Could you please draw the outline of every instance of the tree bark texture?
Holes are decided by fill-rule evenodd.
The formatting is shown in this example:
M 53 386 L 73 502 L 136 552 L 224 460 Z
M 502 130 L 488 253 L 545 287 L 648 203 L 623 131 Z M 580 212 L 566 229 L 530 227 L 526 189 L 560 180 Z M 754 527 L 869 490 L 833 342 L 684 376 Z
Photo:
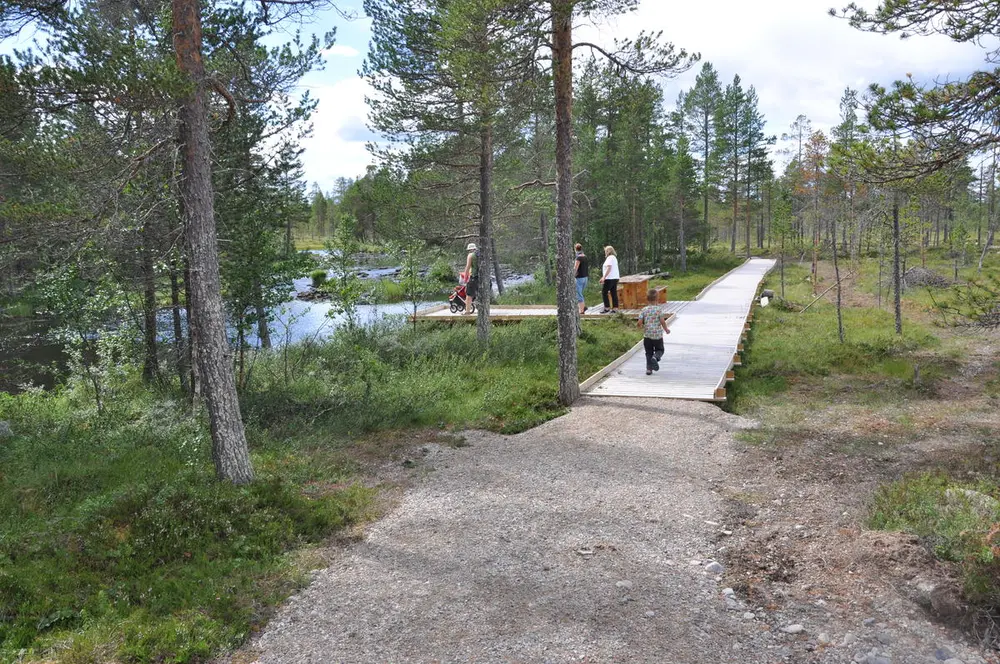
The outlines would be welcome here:
M 149 382 L 159 380 L 159 370 L 157 340 L 157 309 L 155 271 L 151 246 L 153 231 L 148 222 L 143 228 L 143 246 L 141 250 L 143 297 L 144 331 L 144 354 L 143 379 Z
M 504 293 L 504 286 L 501 268 L 496 248 L 495 235 L 491 233 L 491 247 L 492 263 L 494 275 L 497 285 L 498 296 L 502 296 Z
M 479 259 L 478 269 L 479 289 L 477 300 L 477 337 L 481 345 L 485 347 L 489 340 L 490 332 L 490 303 L 492 296 L 491 270 L 492 266 L 492 187 L 493 155 L 491 118 L 482 118 L 482 125 L 480 129 L 480 198 Z
M 680 266 L 683 273 L 687 272 L 687 257 L 685 232 L 684 213 L 685 199 L 682 192 L 679 198 L 678 235 L 678 240 L 680 259 Z
M 542 244 L 541 247 L 543 252 L 545 277 L 545 283 L 549 285 L 553 283 L 552 264 L 551 255 L 549 227 L 548 218 L 544 210 L 540 212 L 539 222 L 540 220 L 540 231 Z
M 901 296 L 901 274 L 900 251 L 900 235 L 899 208 L 897 196 L 894 192 L 893 196 L 892 219 L 893 225 L 892 230 L 893 252 L 893 274 L 892 278 L 895 319 L 895 330 L 896 334 L 902 334 Z
M 189 393 L 189 385 L 186 361 L 187 357 L 186 346 L 180 311 L 180 291 L 176 261 L 175 259 L 171 265 L 170 277 L 171 291 L 171 302 L 174 344 L 174 350 L 176 369 L 181 390 L 185 393 Z
M 577 341 L 578 309 L 575 295 L 574 260 L 572 234 L 572 20 L 574 2 L 570 0 L 552 0 L 553 28 L 553 64 L 556 124 L 556 258 L 557 317 L 559 348 L 559 401 L 566 406 L 573 403 L 580 395 L 577 367 Z
M 230 360 L 230 348 L 227 340 L 220 279 L 211 173 L 209 132 L 204 64 L 201 52 L 202 38 L 199 6 L 195 0 L 172 0 L 173 42 L 178 69 L 191 86 L 180 103 L 179 118 L 182 162 L 180 188 L 183 205 L 190 270 L 190 288 L 194 309 L 190 323 L 198 343 L 197 357 L 203 381 L 211 428 L 213 456 L 218 477 L 236 484 L 250 483 L 254 478 Z
M 838 330 L 839 342 L 843 344 L 845 340 L 844 333 L 842 311 L 842 287 L 839 270 L 839 265 L 837 251 L 837 242 L 836 237 L 837 231 L 835 217 L 830 221 L 833 226 L 832 231 L 832 248 L 836 285 L 836 306 Z
M 703 179 L 702 186 L 703 190 L 702 194 L 703 198 L 703 226 L 702 251 L 707 253 L 709 249 L 711 230 L 709 215 L 709 169 L 710 147 L 710 126 L 712 119 L 706 106 L 703 116 L 702 138 L 704 142 L 703 159 Z
M 190 261 L 185 260 L 184 278 L 186 313 L 186 319 L 188 323 L 187 352 L 187 365 L 190 371 L 190 380 L 192 403 L 196 396 L 202 396 L 202 389 L 201 372 L 197 361 L 198 345 L 195 328 L 192 322 L 195 316 L 193 295 L 191 285 L 191 278 Z

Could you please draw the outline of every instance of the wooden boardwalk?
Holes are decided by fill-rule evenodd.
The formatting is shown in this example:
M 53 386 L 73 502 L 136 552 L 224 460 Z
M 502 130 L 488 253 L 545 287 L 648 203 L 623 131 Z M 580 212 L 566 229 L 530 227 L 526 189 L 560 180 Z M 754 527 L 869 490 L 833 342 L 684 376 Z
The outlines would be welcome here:
M 552 318 L 556 316 L 556 305 L 491 305 L 490 310 L 490 319 L 498 321 L 512 321 L 536 318 Z M 476 315 L 466 315 L 462 313 L 451 313 L 448 304 L 431 307 L 418 311 L 415 317 L 416 321 L 476 322 Z M 609 318 L 609 314 L 600 313 L 603 307 L 599 305 L 588 308 L 581 318 L 585 320 L 599 320 L 603 318 Z M 667 312 L 674 313 L 688 302 L 669 302 L 665 305 Z M 640 310 L 626 310 L 620 309 L 619 314 L 636 318 Z
M 738 365 L 743 336 L 748 327 L 757 292 L 763 278 L 775 266 L 775 260 L 751 259 L 707 287 L 695 301 L 674 303 L 676 316 L 670 326 L 671 333 L 665 336 L 665 354 L 660 363 L 661 369 L 650 376 L 645 375 L 645 357 L 641 342 L 620 358 L 581 385 L 581 391 L 592 396 L 631 396 L 716 401 L 725 401 L 725 383 L 731 378 L 734 364 Z

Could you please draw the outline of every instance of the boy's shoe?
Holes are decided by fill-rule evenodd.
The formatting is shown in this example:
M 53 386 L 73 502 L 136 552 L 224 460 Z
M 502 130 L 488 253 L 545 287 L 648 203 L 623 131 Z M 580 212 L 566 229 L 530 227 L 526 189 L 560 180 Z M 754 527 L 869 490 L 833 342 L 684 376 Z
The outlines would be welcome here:
M 605 314 L 610 313 L 613 311 L 607 308 L 603 308 L 600 313 Z
M 652 370 L 654 371 L 658 371 L 660 367 L 657 358 L 654 357 L 652 361 Z
M 647 368 L 646 373 L 647 376 L 652 374 L 652 370 L 648 369 Z
M 612 314 L 617 314 L 618 312 L 618 310 L 616 309 L 611 309 L 610 312 Z

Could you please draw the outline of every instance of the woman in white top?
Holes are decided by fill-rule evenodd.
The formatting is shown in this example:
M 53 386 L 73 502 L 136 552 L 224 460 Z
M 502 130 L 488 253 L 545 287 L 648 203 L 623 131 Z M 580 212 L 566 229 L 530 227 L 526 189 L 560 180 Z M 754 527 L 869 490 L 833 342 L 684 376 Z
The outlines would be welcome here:
M 620 277 L 619 268 L 615 250 L 612 246 L 606 246 L 604 251 L 606 258 L 603 264 L 602 273 L 602 277 L 599 282 L 603 284 L 602 291 L 602 295 L 604 306 L 602 313 L 617 313 L 617 309 L 619 305 L 618 299 L 617 288 Z

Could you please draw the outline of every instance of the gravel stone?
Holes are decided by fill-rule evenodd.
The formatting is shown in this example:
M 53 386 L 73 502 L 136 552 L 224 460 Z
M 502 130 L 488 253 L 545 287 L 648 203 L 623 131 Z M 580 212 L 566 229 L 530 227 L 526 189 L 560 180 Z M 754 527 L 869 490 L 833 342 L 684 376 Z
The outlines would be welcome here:
M 329 662 L 524 662 L 609 661 L 748 664 L 759 660 L 759 629 L 713 599 L 719 591 L 714 578 L 666 564 L 667 560 L 694 560 L 705 566 L 715 535 L 702 521 L 725 522 L 725 499 L 706 481 L 734 462 L 734 432 L 752 423 L 705 403 L 584 397 L 565 415 L 514 437 L 475 431 L 462 432 L 471 446 L 441 449 L 441 463 L 407 490 L 394 510 L 367 528 L 362 540 L 332 554 L 333 563 L 291 602 L 283 606 L 245 650 L 260 664 L 319 664 Z M 671 608 L 644 620 L 648 608 L 635 601 L 620 604 L 622 593 L 608 582 L 617 578 L 654 591 L 657 604 Z M 742 652 L 731 649 L 736 641 L 744 644 Z
M 928 664 L 936 650 L 968 664 L 976 662 L 974 651 L 943 632 L 903 597 L 867 585 L 857 596 L 827 594 L 823 581 L 803 574 L 797 582 L 764 584 L 762 594 L 744 602 L 705 571 L 717 556 L 733 575 L 742 572 L 733 553 L 744 544 L 745 525 L 734 519 L 727 496 L 749 489 L 737 480 L 746 449 L 732 434 L 754 424 L 705 403 L 583 397 L 567 415 L 513 437 L 478 431 L 461 432 L 470 446 L 429 448 L 424 457 L 435 457 L 431 473 L 422 459 L 394 508 L 366 528 L 362 538 L 332 545 L 323 553 L 331 566 L 310 575 L 310 584 L 280 608 L 247 646 L 216 664 L 274 664 L 482 662 L 616 662 L 696 664 L 847 664 L 856 650 L 864 650 L 854 662 L 889 664 L 889 655 L 877 634 L 892 634 L 892 664 Z M 762 502 L 757 522 L 768 528 L 775 504 L 786 511 L 805 499 L 798 487 L 788 483 L 775 491 L 781 500 Z M 802 517 L 779 521 L 776 542 L 797 523 L 806 523 L 819 543 L 827 523 Z M 728 525 L 735 533 L 721 550 L 717 527 L 706 527 L 705 520 Z M 874 617 L 859 625 L 865 614 L 892 618 L 894 623 L 877 625 Z M 829 636 L 843 633 L 842 647 L 829 647 Z M 807 597 L 799 584 L 808 579 L 815 586 Z M 817 604 L 819 593 L 827 597 L 829 608 Z
M 956 653 L 953 649 L 947 646 L 941 646 L 936 649 L 935 654 L 935 658 L 940 661 L 945 661 L 954 658 Z
M 955 658 L 951 658 L 947 660 L 945 660 L 944 664 L 965 664 L 962 660 Z
M 712 574 L 721 574 L 724 570 L 724 566 L 717 562 L 713 561 L 705 566 L 705 571 Z

